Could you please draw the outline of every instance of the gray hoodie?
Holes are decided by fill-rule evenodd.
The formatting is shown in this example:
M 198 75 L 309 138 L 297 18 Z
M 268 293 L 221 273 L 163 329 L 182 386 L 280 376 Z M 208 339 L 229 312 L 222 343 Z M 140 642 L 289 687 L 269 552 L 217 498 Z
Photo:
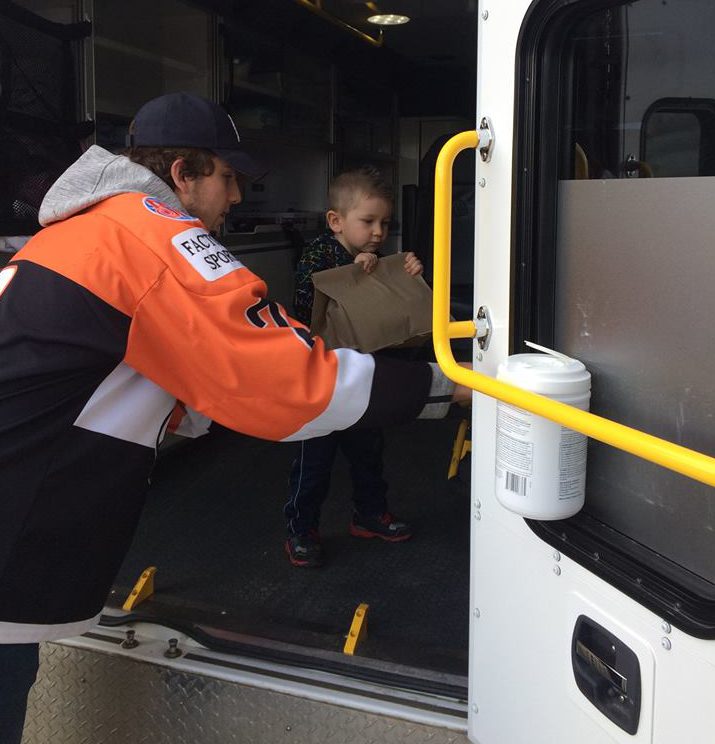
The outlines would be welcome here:
M 46 194 L 41 205 L 39 213 L 39 223 L 44 226 L 66 219 L 109 197 L 128 192 L 147 193 L 174 208 L 183 211 L 183 207 L 174 193 L 164 181 L 142 165 L 134 163 L 124 156 L 113 154 L 94 144 L 58 178 Z

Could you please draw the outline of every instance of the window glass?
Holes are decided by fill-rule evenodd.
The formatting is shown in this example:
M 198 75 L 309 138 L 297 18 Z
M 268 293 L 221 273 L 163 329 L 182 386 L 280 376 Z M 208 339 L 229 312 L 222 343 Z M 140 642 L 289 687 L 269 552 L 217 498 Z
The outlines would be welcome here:
M 579 19 L 568 32 L 559 69 L 564 103 L 560 110 L 554 347 L 583 360 L 593 374 L 592 411 L 709 455 L 715 455 L 715 377 L 713 316 L 715 312 L 715 171 L 712 166 L 715 137 L 715 56 L 712 51 L 715 4 L 698 0 L 641 0 L 608 8 Z M 703 580 L 714 583 L 715 490 L 592 440 L 589 446 L 587 513 Z
M 700 142 L 702 138 L 701 125 L 696 115 L 689 111 L 678 112 L 664 111 L 655 111 L 644 123 L 643 135 L 645 143 L 644 160 L 649 164 L 654 176 L 685 176 L 698 175 Z
M 708 155 L 715 138 L 715 99 L 713 92 L 715 57 L 707 53 L 708 37 L 707 26 L 699 26 L 696 17 L 712 18 L 715 12 L 709 3 L 698 0 L 686 2 L 691 14 L 680 13 L 680 5 L 654 0 L 639 0 L 603 10 L 583 18 L 573 27 L 566 45 L 566 76 L 569 89 L 565 126 L 570 147 L 562 161 L 562 178 L 601 178 L 694 176 L 715 175 L 704 155 Z
M 715 99 L 667 98 L 655 102 L 645 114 L 641 134 L 641 160 L 647 162 L 655 177 L 697 176 L 715 176 Z

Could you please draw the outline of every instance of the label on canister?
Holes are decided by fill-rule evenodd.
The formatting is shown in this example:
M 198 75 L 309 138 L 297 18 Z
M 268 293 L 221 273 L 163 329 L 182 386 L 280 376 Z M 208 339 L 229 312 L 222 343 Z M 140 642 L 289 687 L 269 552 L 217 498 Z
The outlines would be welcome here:
M 496 468 L 496 497 L 505 507 L 525 517 L 539 519 L 561 519 L 573 515 L 583 506 L 585 493 L 587 437 L 544 418 L 499 401 L 497 405 Z M 582 363 L 562 355 L 554 356 L 543 354 L 521 354 L 510 357 L 499 368 L 497 378 L 587 411 L 590 398 L 590 376 Z

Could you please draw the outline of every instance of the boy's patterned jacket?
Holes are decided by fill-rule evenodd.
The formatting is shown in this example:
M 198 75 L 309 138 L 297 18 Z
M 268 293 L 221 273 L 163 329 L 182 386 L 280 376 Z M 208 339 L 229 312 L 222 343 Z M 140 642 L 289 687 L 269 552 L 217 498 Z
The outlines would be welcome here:
M 354 257 L 335 237 L 332 232 L 326 232 L 313 240 L 309 245 L 305 247 L 296 269 L 296 277 L 294 301 L 294 316 L 307 325 L 310 326 L 314 297 L 314 287 L 312 277 L 314 273 L 354 263 Z

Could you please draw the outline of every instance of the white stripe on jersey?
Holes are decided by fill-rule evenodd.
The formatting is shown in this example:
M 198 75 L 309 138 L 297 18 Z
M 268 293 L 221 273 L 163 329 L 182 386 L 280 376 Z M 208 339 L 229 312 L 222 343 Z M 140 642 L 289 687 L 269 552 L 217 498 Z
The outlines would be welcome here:
M 295 441 L 327 435 L 333 431 L 345 429 L 357 422 L 363 415 L 368 407 L 375 367 L 373 355 L 364 354 L 348 349 L 337 349 L 333 352 L 338 356 L 338 371 L 336 383 L 330 403 L 322 414 L 282 441 Z
M 154 448 L 163 434 L 162 429 L 175 405 L 176 399 L 154 383 L 141 375 L 122 361 L 103 381 L 95 391 L 74 423 L 78 427 L 149 447 Z

